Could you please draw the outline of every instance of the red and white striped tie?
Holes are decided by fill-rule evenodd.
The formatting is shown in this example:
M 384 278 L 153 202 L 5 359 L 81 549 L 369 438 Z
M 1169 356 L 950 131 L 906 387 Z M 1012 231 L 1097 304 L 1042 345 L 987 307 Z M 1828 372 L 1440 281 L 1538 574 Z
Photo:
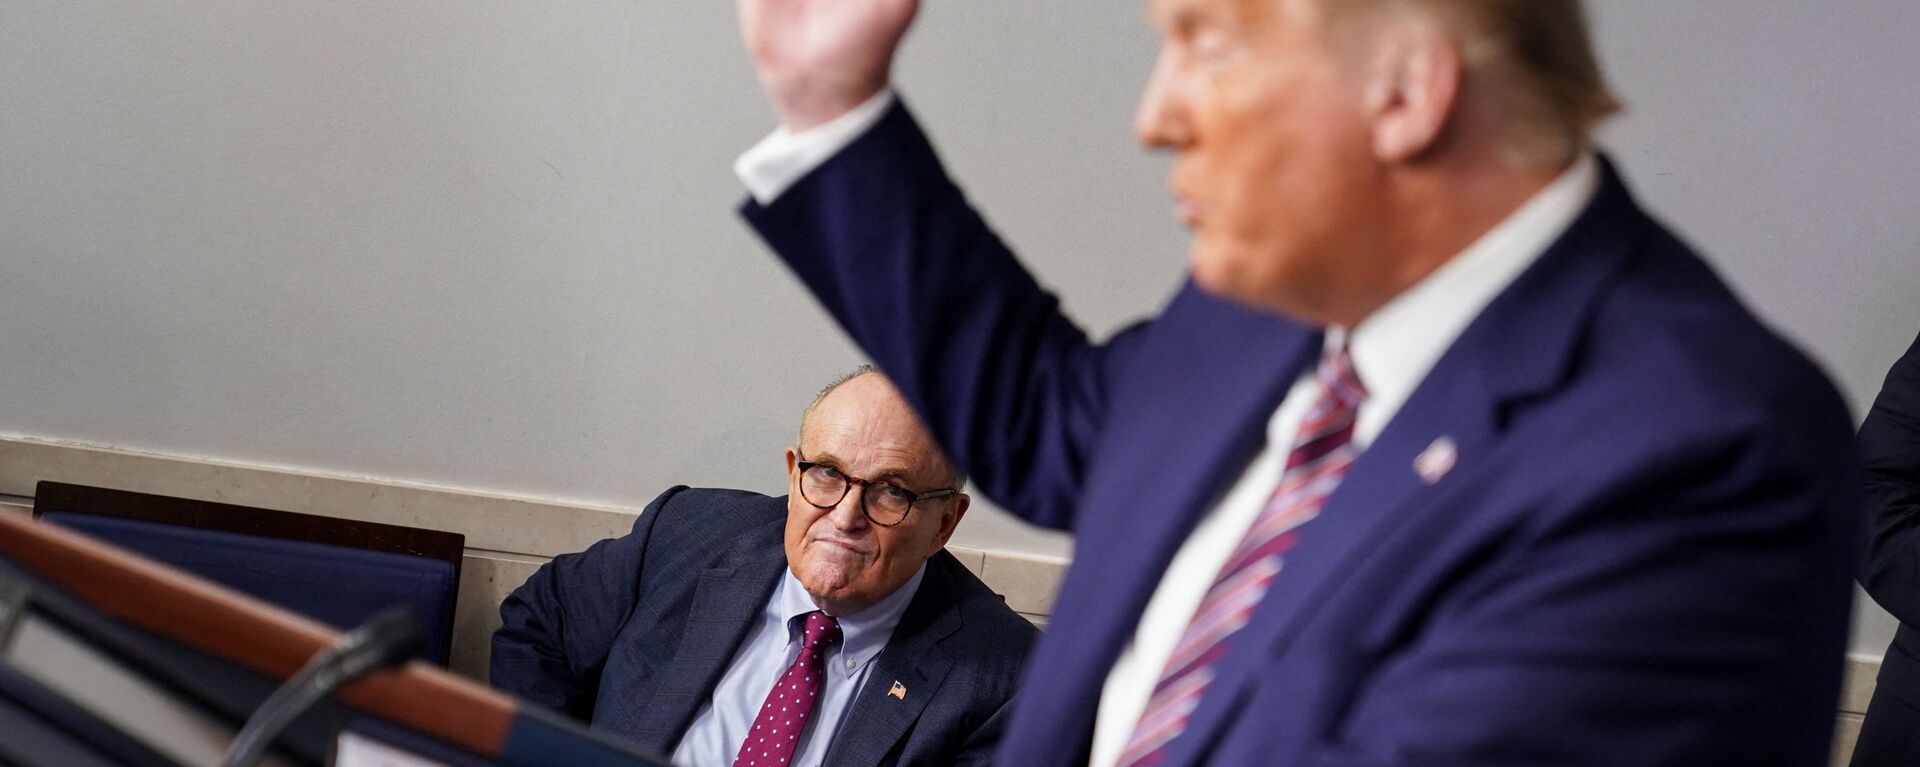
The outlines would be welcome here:
M 1166 759 L 1166 747 L 1183 730 L 1213 678 L 1216 662 L 1227 653 L 1229 639 L 1247 623 L 1283 565 L 1285 554 L 1298 542 L 1297 528 L 1314 518 L 1349 468 L 1357 452 L 1352 443 L 1356 411 L 1367 394 L 1353 370 L 1352 359 L 1343 346 L 1324 355 L 1316 375 L 1322 391 L 1303 420 L 1278 486 L 1207 592 L 1163 670 L 1141 718 L 1117 762 L 1118 767 L 1152 767 Z

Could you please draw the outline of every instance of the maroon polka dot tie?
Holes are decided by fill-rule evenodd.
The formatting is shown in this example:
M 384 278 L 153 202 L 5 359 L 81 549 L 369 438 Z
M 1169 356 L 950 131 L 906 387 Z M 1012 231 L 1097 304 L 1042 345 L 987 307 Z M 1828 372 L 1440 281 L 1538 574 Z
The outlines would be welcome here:
M 734 762 L 734 767 L 782 767 L 788 764 L 796 750 L 799 735 L 803 732 L 823 685 L 825 653 L 842 638 L 836 618 L 819 611 L 806 613 L 803 639 L 799 654 L 768 695 Z

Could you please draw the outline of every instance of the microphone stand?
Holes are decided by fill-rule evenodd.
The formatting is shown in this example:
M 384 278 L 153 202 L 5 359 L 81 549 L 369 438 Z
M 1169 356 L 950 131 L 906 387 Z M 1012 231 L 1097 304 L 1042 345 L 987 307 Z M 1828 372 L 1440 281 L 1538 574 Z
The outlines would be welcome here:
M 252 714 L 230 745 L 222 767 L 252 767 L 276 738 L 297 718 L 338 687 L 377 669 L 398 665 L 419 654 L 424 643 L 416 618 L 406 608 L 394 607 L 382 611 L 343 636 L 337 643 L 314 656 L 302 669 L 273 692 Z

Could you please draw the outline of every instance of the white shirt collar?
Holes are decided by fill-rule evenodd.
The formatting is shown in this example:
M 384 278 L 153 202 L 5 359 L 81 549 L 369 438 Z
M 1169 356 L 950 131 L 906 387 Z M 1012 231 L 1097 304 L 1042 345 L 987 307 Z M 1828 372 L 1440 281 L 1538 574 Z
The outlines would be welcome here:
M 1585 155 L 1563 174 L 1473 244 L 1361 322 L 1350 334 L 1339 328 L 1329 328 L 1326 342 L 1329 348 L 1348 341 L 1355 371 L 1369 394 L 1356 417 L 1355 440 L 1364 446 L 1378 435 L 1443 354 L 1474 319 L 1572 225 L 1596 194 L 1601 180 L 1597 161 L 1592 155 Z
M 924 577 L 926 566 L 924 562 L 903 585 L 874 604 L 853 613 L 835 616 L 842 633 L 842 640 L 834 654 L 838 660 L 832 667 L 850 677 L 883 650 Z M 799 617 L 820 609 L 788 567 L 769 607 L 787 628 L 789 641 L 798 641 L 803 625 Z

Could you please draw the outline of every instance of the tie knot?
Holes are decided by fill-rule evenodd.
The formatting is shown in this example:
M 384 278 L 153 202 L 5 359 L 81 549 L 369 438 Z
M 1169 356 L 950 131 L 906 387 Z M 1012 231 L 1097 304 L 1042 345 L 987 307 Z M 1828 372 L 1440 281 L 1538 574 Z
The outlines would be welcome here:
M 818 610 L 806 614 L 803 631 L 803 648 L 821 650 L 832 643 L 837 642 L 841 637 L 841 631 L 836 618 Z
M 1365 400 L 1367 393 L 1355 370 L 1353 361 L 1347 345 L 1343 343 L 1339 347 L 1326 350 L 1320 361 L 1316 376 L 1328 396 L 1348 408 L 1356 408 Z

